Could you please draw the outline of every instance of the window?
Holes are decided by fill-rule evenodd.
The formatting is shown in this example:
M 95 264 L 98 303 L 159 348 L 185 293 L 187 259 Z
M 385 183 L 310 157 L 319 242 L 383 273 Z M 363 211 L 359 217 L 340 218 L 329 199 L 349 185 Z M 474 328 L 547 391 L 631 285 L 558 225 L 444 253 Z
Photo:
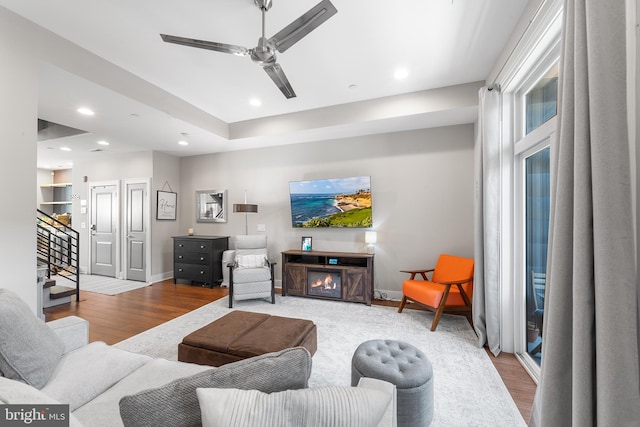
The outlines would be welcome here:
M 546 75 L 538 81 L 534 87 L 525 95 L 525 134 L 528 134 L 546 122 L 557 114 L 557 93 L 558 71 L 558 64 L 556 63 Z

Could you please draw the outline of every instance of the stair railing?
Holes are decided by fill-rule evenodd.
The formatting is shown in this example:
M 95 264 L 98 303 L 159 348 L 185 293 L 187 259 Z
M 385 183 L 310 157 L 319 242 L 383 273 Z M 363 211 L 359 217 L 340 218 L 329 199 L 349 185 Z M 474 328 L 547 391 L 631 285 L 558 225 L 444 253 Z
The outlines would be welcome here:
M 48 269 L 47 275 L 50 279 L 52 272 L 53 272 L 75 283 L 76 287 L 76 301 L 80 300 L 79 246 L 79 232 L 53 217 L 38 209 L 37 210 L 37 258 L 39 263 L 46 264 Z

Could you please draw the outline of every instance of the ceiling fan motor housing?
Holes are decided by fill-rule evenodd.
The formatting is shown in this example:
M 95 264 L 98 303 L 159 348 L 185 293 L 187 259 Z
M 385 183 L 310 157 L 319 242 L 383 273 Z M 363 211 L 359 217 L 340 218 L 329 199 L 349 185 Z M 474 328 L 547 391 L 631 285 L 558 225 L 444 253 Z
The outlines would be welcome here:
M 276 58 L 275 49 L 271 44 L 269 44 L 267 39 L 261 36 L 258 42 L 258 46 L 250 50 L 250 55 L 252 60 L 262 66 L 267 66 L 272 64 L 276 62 Z
M 271 8 L 272 4 L 272 0 L 254 0 L 255 4 L 261 9 L 267 11 Z

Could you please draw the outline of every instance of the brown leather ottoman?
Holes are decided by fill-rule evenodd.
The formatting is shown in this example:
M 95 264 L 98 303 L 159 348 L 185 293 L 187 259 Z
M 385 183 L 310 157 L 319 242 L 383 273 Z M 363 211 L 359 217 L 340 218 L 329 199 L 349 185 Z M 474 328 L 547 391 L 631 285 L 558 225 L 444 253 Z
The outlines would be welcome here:
M 248 312 L 236 310 L 197 330 L 185 337 L 178 347 L 178 360 L 203 365 L 218 366 L 252 357 L 293 347 L 304 347 L 313 355 L 317 349 L 317 332 L 316 325 L 308 320 L 275 316 L 259 313 Z

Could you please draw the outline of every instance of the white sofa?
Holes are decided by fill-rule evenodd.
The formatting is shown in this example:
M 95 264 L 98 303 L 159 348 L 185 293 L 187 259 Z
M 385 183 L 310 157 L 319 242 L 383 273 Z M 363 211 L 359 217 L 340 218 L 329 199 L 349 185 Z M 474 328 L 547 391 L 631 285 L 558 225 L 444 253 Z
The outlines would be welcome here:
M 62 341 L 61 355 L 53 363 L 49 376 L 44 380 L 32 369 L 22 377 L 11 370 L 25 361 L 12 362 L 12 353 L 30 356 L 24 349 L 17 349 L 8 325 L 13 324 L 23 339 L 31 333 L 23 325 L 32 321 L 21 319 L 0 326 L 0 404 L 69 404 L 71 426 L 163 426 L 214 425 L 263 426 L 266 418 L 272 419 L 272 425 L 296 425 L 305 415 L 317 425 L 354 425 L 395 426 L 395 386 L 382 381 L 364 378 L 357 388 L 339 387 L 307 388 L 311 367 L 311 357 L 305 348 L 289 349 L 226 365 L 218 368 L 152 358 L 111 347 L 102 342 L 88 342 L 88 321 L 72 316 L 51 322 L 46 325 L 31 314 L 36 328 L 45 328 Z M 0 320 L 15 317 L 14 309 L 7 310 L 7 291 L 0 289 Z M 51 350 L 43 338 L 39 338 L 36 347 Z M 34 365 L 33 361 L 26 360 L 26 365 Z

